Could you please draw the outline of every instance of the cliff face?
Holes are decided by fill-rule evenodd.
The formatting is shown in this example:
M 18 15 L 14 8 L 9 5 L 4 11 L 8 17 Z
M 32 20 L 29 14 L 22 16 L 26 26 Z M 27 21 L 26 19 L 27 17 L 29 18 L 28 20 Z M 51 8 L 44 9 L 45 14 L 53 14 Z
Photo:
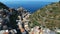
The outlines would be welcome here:
M 57 3 L 53 3 L 46 6 L 45 7 L 38 10 L 30 16 L 30 22 L 34 24 L 35 22 L 41 24 L 43 26 L 45 26 L 51 29 L 52 28 L 56 28 L 54 27 L 60 28 L 60 2 L 55 2 Z

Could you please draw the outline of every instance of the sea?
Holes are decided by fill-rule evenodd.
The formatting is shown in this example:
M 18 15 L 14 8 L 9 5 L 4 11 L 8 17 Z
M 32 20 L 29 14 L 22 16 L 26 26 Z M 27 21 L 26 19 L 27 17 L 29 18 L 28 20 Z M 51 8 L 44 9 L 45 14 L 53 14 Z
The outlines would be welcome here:
M 52 2 L 48 2 L 38 1 L 16 1 L 14 2 L 3 2 L 4 4 L 10 8 L 19 9 L 17 8 L 22 7 L 29 11 L 30 13 L 34 13 L 35 11 L 44 7 L 49 4 L 53 3 Z

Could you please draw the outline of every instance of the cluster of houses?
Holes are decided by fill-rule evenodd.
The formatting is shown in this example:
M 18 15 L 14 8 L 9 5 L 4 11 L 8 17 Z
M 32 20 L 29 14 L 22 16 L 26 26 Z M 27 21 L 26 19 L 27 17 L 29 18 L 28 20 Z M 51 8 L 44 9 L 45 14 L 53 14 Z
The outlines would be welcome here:
M 9 30 L 11 30 L 11 29 L 15 29 L 15 32 L 16 30 L 21 29 L 22 30 L 22 28 L 25 29 L 27 31 L 29 30 L 28 23 L 29 22 L 29 15 L 31 14 L 26 10 L 24 8 L 21 7 L 16 10 L 15 9 L 12 9 L 10 8 L 8 11 L 7 9 L 3 9 L 4 8 L 0 9 L 0 31 L 4 32 L 2 30 L 7 30 L 5 32 L 7 31 L 8 32 Z M 13 21 L 13 19 L 11 19 L 12 16 L 14 16 L 13 18 L 16 16 L 15 20 L 16 24 L 14 24 L 14 22 L 12 22 Z M 16 14 L 13 15 L 14 11 Z M 16 28 L 13 28 L 13 27 L 16 27 Z M 17 25 L 18 27 L 16 27 Z M 1 32 L 0 34 L 2 34 Z M 18 34 L 20 34 L 19 32 Z M 15 15 L 15 16 L 14 16 Z M 17 16 L 16 15 L 17 15 Z

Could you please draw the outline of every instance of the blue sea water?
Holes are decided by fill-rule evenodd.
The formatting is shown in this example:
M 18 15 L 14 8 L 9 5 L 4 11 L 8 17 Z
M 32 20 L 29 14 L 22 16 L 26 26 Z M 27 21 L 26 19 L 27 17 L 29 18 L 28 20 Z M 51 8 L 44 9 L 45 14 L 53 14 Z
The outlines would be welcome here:
M 4 2 L 4 4 L 11 8 L 13 8 L 17 9 L 18 7 L 22 7 L 26 9 L 31 13 L 32 13 L 41 8 L 53 2 L 47 2 L 35 1 L 26 1 L 28 2 L 24 1 L 25 2 L 21 1 L 22 2 L 17 1 L 19 2 Z

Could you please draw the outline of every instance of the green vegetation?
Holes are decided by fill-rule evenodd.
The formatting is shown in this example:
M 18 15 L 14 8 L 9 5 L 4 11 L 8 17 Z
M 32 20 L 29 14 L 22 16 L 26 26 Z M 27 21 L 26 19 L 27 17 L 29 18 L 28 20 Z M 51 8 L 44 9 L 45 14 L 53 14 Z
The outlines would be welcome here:
M 60 33 L 56 33 L 59 34 L 60 34 Z
M 0 2 L 0 9 L 3 9 L 1 8 L 5 9 L 9 9 L 7 6 Z
M 10 9 L 12 10 L 12 15 L 10 15 L 9 20 L 10 18 L 9 25 L 10 26 L 12 26 L 14 29 L 16 26 L 16 20 L 18 15 L 17 16 L 18 12 L 17 14 L 17 10 L 13 9 Z M 0 1 L 0 9 L 4 9 L 3 10 L 5 9 L 9 11 L 10 13 L 9 8 L 10 7 L 8 7 L 2 3 Z M 6 14 L 5 13 L 5 15 L 6 15 Z M 10 24 L 11 24 L 12 25 L 10 25 Z
M 35 22 L 41 24 L 41 25 L 51 29 L 53 29 L 57 27 L 58 28 L 60 28 L 60 3 L 59 2 L 55 2 L 57 3 L 50 4 L 43 8 L 38 10 L 30 16 L 30 21 L 33 25 L 31 26 L 33 26 Z M 34 22 L 34 20 L 35 20 L 35 21 Z M 35 25 L 36 25 L 36 24 L 35 23 Z M 39 24 L 39 26 L 40 26 L 40 25 Z

